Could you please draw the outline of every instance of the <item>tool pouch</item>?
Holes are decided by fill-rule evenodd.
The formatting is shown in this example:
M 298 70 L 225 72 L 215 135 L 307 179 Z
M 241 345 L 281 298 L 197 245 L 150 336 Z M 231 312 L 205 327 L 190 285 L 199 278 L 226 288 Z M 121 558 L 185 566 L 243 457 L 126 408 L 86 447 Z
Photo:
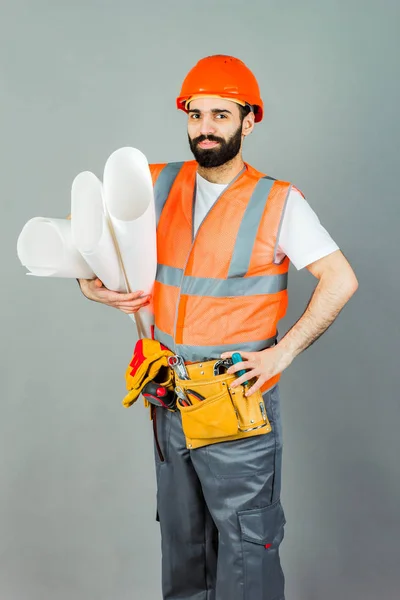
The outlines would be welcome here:
M 205 400 L 197 402 L 187 407 L 177 406 L 181 412 L 183 430 L 187 439 L 202 439 L 206 440 L 216 438 L 229 437 L 237 433 L 238 429 L 238 425 L 237 418 L 227 386 L 221 385 L 221 390 L 206 396 Z M 199 386 L 193 386 L 190 388 L 199 391 Z M 200 393 L 204 394 L 205 390 L 203 388 Z
M 245 396 L 246 387 L 240 386 L 233 389 L 228 388 L 235 408 L 238 419 L 238 426 L 240 431 L 245 432 L 264 427 L 269 423 L 262 395 L 259 389 L 248 397 Z
M 175 377 L 175 383 L 185 391 L 190 389 L 203 395 L 205 400 L 195 400 L 192 395 L 193 404 L 185 407 L 177 405 L 182 417 L 182 425 L 188 448 L 195 448 L 209 444 L 252 436 L 270 432 L 271 428 L 260 389 L 247 398 L 245 394 L 246 389 L 243 385 L 231 389 L 230 384 L 235 380 L 237 376 L 224 374 L 216 376 L 185 380 Z M 195 373 L 190 373 L 190 368 L 196 365 L 187 365 L 190 377 Z M 204 374 L 208 364 L 203 363 L 202 371 Z

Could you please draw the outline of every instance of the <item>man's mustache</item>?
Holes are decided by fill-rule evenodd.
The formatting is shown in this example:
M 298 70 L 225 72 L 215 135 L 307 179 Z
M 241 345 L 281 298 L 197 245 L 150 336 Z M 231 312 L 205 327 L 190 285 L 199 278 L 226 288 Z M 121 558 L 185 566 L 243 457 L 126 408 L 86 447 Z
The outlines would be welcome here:
M 200 135 L 192 140 L 192 143 L 196 145 L 206 140 L 215 142 L 220 143 L 224 143 L 224 139 L 211 135 Z

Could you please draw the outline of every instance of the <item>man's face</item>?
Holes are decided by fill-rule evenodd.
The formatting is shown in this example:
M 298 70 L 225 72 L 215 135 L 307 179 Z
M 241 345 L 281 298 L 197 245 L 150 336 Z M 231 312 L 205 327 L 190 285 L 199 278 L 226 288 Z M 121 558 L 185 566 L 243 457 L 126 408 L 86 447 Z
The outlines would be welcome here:
M 240 152 L 242 141 L 242 124 L 239 106 L 234 102 L 228 100 L 216 98 L 199 98 L 190 102 L 188 117 L 188 137 L 191 150 L 199 165 L 206 168 L 218 167 L 233 159 Z

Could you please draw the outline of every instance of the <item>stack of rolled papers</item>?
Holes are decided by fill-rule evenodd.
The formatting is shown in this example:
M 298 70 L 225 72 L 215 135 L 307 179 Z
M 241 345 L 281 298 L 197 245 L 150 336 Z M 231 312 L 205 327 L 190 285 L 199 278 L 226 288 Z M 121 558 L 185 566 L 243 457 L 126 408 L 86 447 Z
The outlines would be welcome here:
M 146 157 L 137 149 L 126 147 L 116 151 L 107 159 L 102 182 L 91 172 L 82 172 L 73 181 L 71 195 L 71 220 L 65 219 L 35 217 L 27 222 L 20 233 L 17 244 L 17 253 L 22 264 L 30 271 L 27 275 L 53 277 L 88 278 L 98 277 L 109 290 L 125 292 L 143 290 L 145 294 L 152 294 L 157 266 L 155 207 L 151 175 Z M 152 302 L 135 314 L 139 337 L 152 337 L 152 327 L 154 323 Z

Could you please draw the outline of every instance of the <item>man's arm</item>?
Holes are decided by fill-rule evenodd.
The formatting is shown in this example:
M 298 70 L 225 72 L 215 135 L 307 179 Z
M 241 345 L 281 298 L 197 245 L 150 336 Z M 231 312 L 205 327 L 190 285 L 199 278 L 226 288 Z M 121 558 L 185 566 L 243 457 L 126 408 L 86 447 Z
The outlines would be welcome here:
M 302 316 L 286 334 L 278 344 L 283 360 L 289 364 L 299 354 L 306 349 L 324 333 L 334 321 L 342 309 L 358 288 L 358 282 L 353 270 L 341 251 L 337 250 L 329 255 L 314 262 L 306 267 L 319 281 L 307 307 Z
M 230 387 L 235 387 L 250 378 L 257 377 L 257 382 L 246 392 L 247 396 L 258 390 L 268 380 L 284 370 L 289 366 L 296 356 L 306 349 L 323 334 L 334 321 L 342 309 L 358 288 L 358 282 L 353 270 L 341 251 L 337 250 L 307 266 L 308 270 L 319 280 L 308 305 L 302 316 L 280 341 L 276 346 L 259 352 L 240 352 L 245 360 L 230 367 L 227 373 L 234 373 L 242 368 L 249 369 L 247 373 L 232 383 Z M 231 352 L 220 355 L 224 358 L 231 356 Z

